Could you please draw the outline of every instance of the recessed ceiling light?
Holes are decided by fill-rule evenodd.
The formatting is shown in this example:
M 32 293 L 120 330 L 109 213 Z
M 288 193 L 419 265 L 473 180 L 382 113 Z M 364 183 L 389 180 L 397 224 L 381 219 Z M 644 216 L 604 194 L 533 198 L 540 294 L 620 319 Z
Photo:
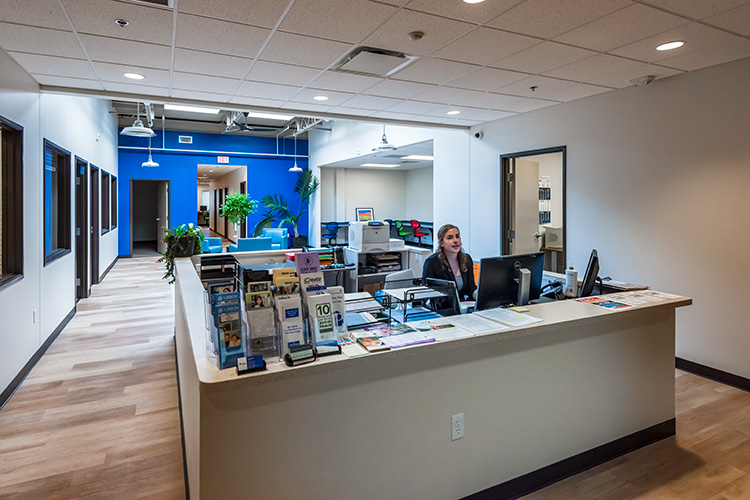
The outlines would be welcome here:
M 656 50 L 661 51 L 666 51 L 675 49 L 680 47 L 684 45 L 685 41 L 673 41 L 671 42 L 665 43 L 660 45 L 656 47 Z
M 409 156 L 405 156 L 401 157 L 401 159 L 408 160 L 420 160 L 429 161 L 434 160 L 434 156 L 420 155 L 407 155 Z
M 464 0 L 465 3 L 472 4 L 480 3 L 484 1 L 485 0 Z
M 218 114 L 221 110 L 219 108 L 215 108 L 195 106 L 182 105 L 172 104 L 165 104 L 164 106 L 165 110 L 180 111 L 193 112 L 197 113 L 210 114 Z
M 325 101 L 329 99 L 327 96 L 321 95 L 317 95 L 319 96 L 314 96 L 313 99 L 319 101 Z
M 121 27 L 125 27 L 129 25 L 129 23 L 128 21 L 124 19 L 119 18 L 114 21 L 117 25 Z
M 398 167 L 400 166 L 400 164 L 396 164 L 376 163 L 365 163 L 367 164 L 362 164 L 359 166 L 366 167 L 383 167 L 387 168 Z
M 448 115 L 456 115 L 460 114 L 460 111 L 458 110 L 451 110 L 446 113 Z
M 291 120 L 295 116 L 270 113 L 252 112 L 248 112 L 246 116 L 250 117 L 266 119 L 274 120 L 287 121 Z
M 130 79 L 137 80 L 142 80 L 146 77 L 144 75 L 136 73 L 124 73 L 123 76 Z

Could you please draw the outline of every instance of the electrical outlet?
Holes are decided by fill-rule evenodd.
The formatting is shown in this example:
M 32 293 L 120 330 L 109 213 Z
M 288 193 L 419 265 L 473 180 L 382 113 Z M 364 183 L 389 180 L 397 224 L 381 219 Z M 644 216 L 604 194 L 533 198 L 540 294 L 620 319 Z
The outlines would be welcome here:
M 452 416 L 452 438 L 451 436 L 452 441 L 463 438 L 464 436 L 464 413 L 459 413 Z

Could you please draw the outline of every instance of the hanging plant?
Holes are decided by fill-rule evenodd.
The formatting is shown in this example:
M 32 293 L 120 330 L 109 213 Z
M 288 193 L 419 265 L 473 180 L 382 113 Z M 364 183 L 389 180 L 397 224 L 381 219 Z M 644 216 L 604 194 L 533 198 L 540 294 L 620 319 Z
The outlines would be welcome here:
M 221 216 L 226 218 L 231 222 L 235 224 L 241 224 L 245 221 L 249 214 L 257 212 L 258 202 L 252 199 L 249 195 L 241 193 L 232 193 L 227 196 L 223 205 L 220 206 Z

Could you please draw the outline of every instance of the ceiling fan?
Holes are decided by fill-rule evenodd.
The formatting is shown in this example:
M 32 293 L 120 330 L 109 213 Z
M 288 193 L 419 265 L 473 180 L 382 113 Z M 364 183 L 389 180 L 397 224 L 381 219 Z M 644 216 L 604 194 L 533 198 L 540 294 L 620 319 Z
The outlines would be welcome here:
M 242 112 L 232 112 L 231 116 L 226 114 L 225 121 L 226 128 L 223 133 L 238 132 L 269 132 L 277 130 L 279 127 L 259 127 L 248 124 L 248 111 Z M 244 116 L 244 120 L 240 119 Z

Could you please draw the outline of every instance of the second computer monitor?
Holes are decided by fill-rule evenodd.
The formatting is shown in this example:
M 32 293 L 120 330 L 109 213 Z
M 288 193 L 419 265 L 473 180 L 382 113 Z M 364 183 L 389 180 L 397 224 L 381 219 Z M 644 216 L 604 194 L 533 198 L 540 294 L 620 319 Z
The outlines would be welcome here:
M 527 269 L 530 273 L 529 299 L 534 300 L 539 298 L 541 291 L 544 262 L 544 252 L 526 254 L 503 256 L 481 259 L 480 264 L 478 289 L 477 293 L 476 310 L 488 309 L 517 303 L 518 299 L 519 275 L 521 269 Z

